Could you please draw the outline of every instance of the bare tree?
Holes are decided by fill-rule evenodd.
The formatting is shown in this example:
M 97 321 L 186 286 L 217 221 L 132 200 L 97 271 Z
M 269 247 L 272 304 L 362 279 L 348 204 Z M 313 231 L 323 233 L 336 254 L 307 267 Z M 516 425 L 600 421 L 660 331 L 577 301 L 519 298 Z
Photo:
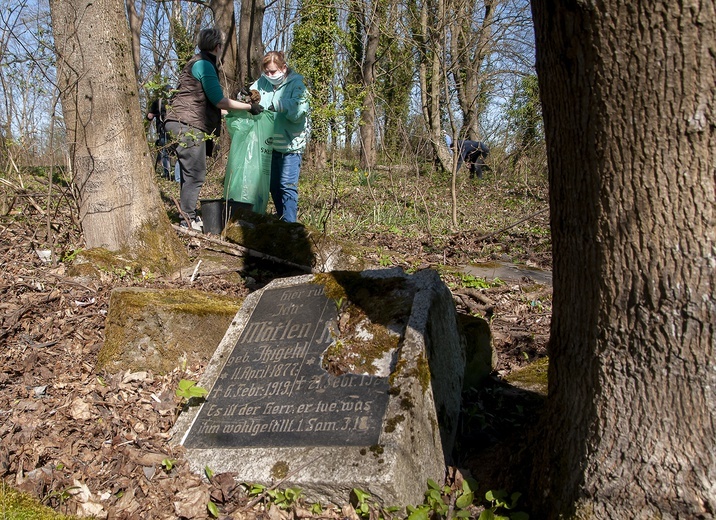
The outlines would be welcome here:
M 457 0 L 451 3 L 451 11 L 455 14 L 446 21 L 450 26 L 450 56 L 452 64 L 450 74 L 453 81 L 463 116 L 461 135 L 468 139 L 477 140 L 483 139 L 479 128 L 479 116 L 485 105 L 484 98 L 480 104 L 487 77 L 484 70 L 487 55 L 497 43 L 492 38 L 494 9 L 493 0 L 486 0 L 482 6 L 482 16 L 477 17 L 474 12 L 477 8 L 473 0 Z M 478 26 L 475 21 L 476 17 L 481 18 Z
M 50 5 L 63 112 L 70 145 L 75 187 L 79 197 L 81 225 L 88 248 L 102 247 L 114 251 L 123 250 L 155 269 L 167 270 L 177 266 L 184 258 L 185 253 L 170 225 L 153 179 L 152 161 L 144 135 L 131 50 L 130 37 L 123 0 L 51 0 Z
M 716 373 L 714 363 L 716 344 L 716 268 L 716 198 L 714 101 L 716 97 L 716 10 L 713 0 L 683 3 L 660 0 L 630 3 L 613 0 L 577 2 L 533 0 L 538 73 L 548 151 L 554 274 L 554 293 L 545 442 L 534 473 L 533 500 L 544 518 L 712 518 L 716 509 Z
M 364 0 L 360 4 L 362 8 L 362 24 L 366 40 L 361 70 L 361 79 L 364 92 L 363 103 L 361 110 L 360 139 L 360 163 L 362 168 L 371 168 L 375 166 L 377 158 L 376 147 L 376 65 L 378 49 L 380 38 L 380 22 L 385 10 L 382 0 Z
M 126 7 L 132 41 L 132 51 L 135 73 L 135 75 L 139 75 L 141 60 L 141 31 L 146 8 L 146 0 L 140 0 L 138 7 L 135 0 L 126 0 Z
M 236 24 L 236 20 L 233 0 L 210 0 L 209 5 L 212 12 L 215 27 L 221 30 L 225 36 L 225 43 L 222 50 L 221 61 L 221 75 L 220 79 L 226 95 L 235 99 L 240 89 L 240 87 L 237 77 L 240 68 L 238 63 L 239 55 L 237 47 Z

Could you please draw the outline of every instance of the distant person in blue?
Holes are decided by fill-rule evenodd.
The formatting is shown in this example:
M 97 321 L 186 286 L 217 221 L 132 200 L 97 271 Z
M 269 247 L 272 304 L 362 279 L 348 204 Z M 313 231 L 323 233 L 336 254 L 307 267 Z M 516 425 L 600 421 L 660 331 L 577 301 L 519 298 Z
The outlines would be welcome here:
M 458 150 L 458 162 L 457 166 L 458 170 L 462 166 L 463 162 L 469 167 L 469 177 L 472 178 L 482 179 L 483 175 L 483 169 L 489 169 L 484 160 L 489 155 L 490 149 L 486 144 L 480 141 L 468 140 L 459 140 L 454 144 L 450 136 L 446 134 L 445 139 L 448 147 L 451 151 Z
M 245 110 L 256 116 L 264 110 L 257 102 L 252 104 L 230 99 L 224 96 L 219 80 L 217 58 L 223 46 L 224 36 L 220 30 L 213 28 L 201 30 L 196 44 L 200 52 L 190 59 L 180 74 L 176 91 L 167 107 L 166 129 L 176 143 L 176 154 L 181 170 L 180 208 L 183 214 L 190 220 L 192 230 L 202 231 L 202 220 L 196 215 L 196 206 L 200 190 L 206 178 L 206 157 L 211 155 L 214 141 L 220 135 L 222 110 L 230 111 Z
M 296 223 L 298 207 L 298 185 L 301 163 L 307 140 L 307 118 L 309 111 L 308 93 L 302 76 L 287 66 L 283 51 L 271 51 L 266 54 L 262 61 L 262 76 L 250 87 L 261 93 L 261 104 L 265 109 L 275 112 L 272 159 L 271 160 L 270 191 L 279 220 Z

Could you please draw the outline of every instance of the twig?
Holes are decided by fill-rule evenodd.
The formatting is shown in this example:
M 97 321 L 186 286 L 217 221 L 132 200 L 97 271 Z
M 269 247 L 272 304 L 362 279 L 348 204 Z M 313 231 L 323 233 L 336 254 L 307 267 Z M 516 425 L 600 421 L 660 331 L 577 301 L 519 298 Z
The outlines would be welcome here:
M 250 256 L 289 266 L 308 273 L 313 272 L 310 266 L 303 265 L 287 260 L 254 250 L 245 247 L 240 245 L 224 241 L 175 225 L 173 225 L 174 229 L 184 234 L 199 238 L 205 241 L 222 246 L 222 252 L 236 256 Z
M 175 197 L 172 196 L 172 199 L 176 206 L 180 214 L 186 223 L 189 230 L 190 229 L 192 228 L 191 223 L 188 216 L 185 212 L 183 212 L 178 201 L 177 201 Z
M 190 280 L 190 282 L 196 281 L 195 280 L 198 273 L 199 268 L 203 260 L 199 259 L 197 265 L 196 265 Z
M 488 239 L 494 236 L 502 233 L 542 213 L 550 209 L 547 207 L 533 213 L 506 227 L 489 234 L 476 238 L 474 242 L 480 242 Z

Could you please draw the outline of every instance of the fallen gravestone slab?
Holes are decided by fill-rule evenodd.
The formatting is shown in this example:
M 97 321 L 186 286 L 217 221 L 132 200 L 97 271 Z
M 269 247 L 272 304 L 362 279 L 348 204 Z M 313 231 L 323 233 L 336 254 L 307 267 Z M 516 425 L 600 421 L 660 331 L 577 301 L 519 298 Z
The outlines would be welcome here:
M 111 294 L 105 329 L 105 341 L 98 355 L 98 367 L 112 371 L 133 371 L 150 370 L 160 373 L 167 373 L 183 364 L 207 363 L 226 332 L 241 303 L 238 299 L 195 290 L 177 289 L 153 289 L 132 287 L 114 289 Z
M 194 471 L 235 472 L 238 481 L 300 488 L 310 500 L 346 503 L 352 488 L 364 489 L 386 505 L 421 504 L 428 479 L 443 481 L 446 455 L 452 448 L 459 411 L 464 363 L 464 352 L 450 293 L 434 271 L 426 270 L 410 276 L 397 269 L 358 273 L 340 272 L 278 280 L 247 298 L 199 382 L 211 392 L 200 407 L 191 407 L 180 416 L 174 430 L 174 441 L 183 444 Z

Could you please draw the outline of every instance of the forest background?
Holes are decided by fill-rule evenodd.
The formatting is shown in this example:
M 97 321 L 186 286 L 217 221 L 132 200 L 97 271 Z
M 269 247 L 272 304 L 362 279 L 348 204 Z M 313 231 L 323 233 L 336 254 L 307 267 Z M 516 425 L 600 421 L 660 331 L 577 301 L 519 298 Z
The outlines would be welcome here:
M 530 507 L 548 517 L 714 518 L 714 156 L 716 156 L 716 8 L 713 2 L 532 1 L 536 45 L 532 51 L 526 4 L 458 2 L 303 4 L 244 2 L 237 13 L 233 2 L 132 4 L 117 0 L 51 0 L 52 33 L 37 4 L 2 4 L 3 204 L 8 213 L 44 217 L 44 228 L 12 216 L 3 226 L 3 333 L 13 347 L 2 351 L 3 445 L 14 439 L 10 452 L 0 449 L 0 469 L 43 479 L 49 452 L 38 441 L 48 416 L 57 424 L 57 410 L 34 396 L 18 401 L 16 395 L 40 391 L 49 376 L 66 400 L 87 391 L 77 374 L 94 381 L 88 360 L 101 340 L 98 328 L 78 329 L 86 321 L 72 305 L 92 300 L 92 288 L 68 283 L 54 268 L 45 267 L 33 247 L 47 246 L 51 253 L 109 244 L 115 251 L 128 244 L 136 259 L 166 270 L 187 260 L 160 197 L 142 117 L 147 102 L 194 49 L 191 38 L 210 16 L 230 37 L 223 59 L 227 92 L 232 93 L 255 73 L 265 42 L 288 49 L 291 62 L 313 88 L 313 139 L 307 155 L 301 212 L 321 229 L 331 231 L 338 222 L 385 246 L 386 255 L 377 255 L 378 265 L 403 264 L 415 269 L 452 262 L 469 245 L 466 262 L 485 256 L 515 260 L 509 239 L 520 235 L 512 225 L 545 216 L 548 195 L 550 227 L 539 247 L 551 243 L 555 297 L 550 300 L 549 390 L 539 443 L 519 453 L 535 456 L 529 472 Z M 473 184 L 460 177 L 442 135 L 477 137 L 492 146 L 487 180 Z M 27 166 L 44 175 L 47 212 L 25 186 Z M 180 24 L 144 23 L 153 5 L 159 11 L 178 8 Z M 55 372 L 57 354 L 76 362 L 72 381 Z M 73 228 L 56 221 L 59 204 L 70 202 Z M 49 468 L 52 482 L 75 476 L 63 463 Z M 169 41 L 165 54 L 141 52 L 147 41 Z M 543 139 L 532 62 L 538 71 L 545 139 Z M 86 444 L 74 444 L 91 461 L 101 453 Z M 120 481 L 113 500 L 131 496 Z M 549 189 L 545 188 L 545 146 L 549 157 Z M 528 308 L 542 298 L 513 300 Z M 220 162 L 213 169 L 213 180 L 224 174 Z M 524 323 L 536 323 L 542 317 L 528 316 Z
M 443 134 L 486 142 L 492 148 L 492 164 L 504 169 L 516 165 L 531 172 L 546 174 L 545 152 L 535 154 L 544 144 L 534 60 L 534 40 L 528 1 L 521 0 L 489 1 L 442 0 L 408 1 L 397 0 L 329 2 L 280 0 L 266 4 L 260 0 L 235 5 L 230 2 L 157 2 L 145 1 L 126 3 L 132 38 L 132 54 L 142 109 L 176 83 L 178 72 L 195 50 L 194 42 L 200 29 L 216 24 L 228 34 L 223 56 L 223 83 L 227 94 L 235 95 L 240 87 L 258 78 L 260 60 L 266 50 L 286 50 L 290 65 L 305 76 L 311 92 L 311 141 L 304 161 L 312 168 L 340 164 L 359 168 L 367 174 L 378 164 L 433 165 L 439 161 L 448 173 L 458 166 L 444 144 Z M 3 2 L 0 81 L 2 92 L 2 136 L 6 151 L 12 142 L 12 156 L 30 158 L 38 164 L 65 163 L 68 152 L 59 100 L 49 8 L 44 2 Z
M 482 260 L 496 260 L 549 269 L 551 260 L 547 210 L 546 159 L 534 63 L 534 46 L 528 2 L 438 4 L 394 3 L 259 3 L 140 2 L 125 5 L 133 44 L 132 54 L 142 115 L 153 100 L 175 85 L 179 70 L 195 51 L 194 42 L 200 29 L 217 24 L 228 34 L 221 81 L 230 96 L 260 74 L 257 65 L 266 50 L 286 49 L 290 65 L 305 76 L 312 94 L 311 139 L 301 179 L 300 219 L 306 224 L 365 246 L 364 261 L 375 266 L 413 269 L 435 267 L 454 291 L 462 313 L 497 311 L 493 323 L 496 347 L 504 352 L 496 368 L 501 374 L 545 356 L 551 296 L 549 287 L 535 290 L 534 285 L 491 283 L 459 270 L 459 266 Z M 22 310 L 26 292 L 15 284 L 37 259 L 33 249 L 50 250 L 61 267 L 86 245 L 81 230 L 81 184 L 73 174 L 74 157 L 62 108 L 63 86 L 57 76 L 50 7 L 42 2 L 4 3 L 0 16 L 2 47 L 0 70 L 3 173 L 0 180 L 7 189 L 2 208 L 12 223 L 2 231 L 15 252 L 3 262 L 9 284 L 3 285 L 7 309 Z M 31 378 L 45 379 L 54 361 L 43 357 L 21 375 L 13 367 L 26 366 L 22 323 L 38 323 L 57 311 L 44 306 L 7 326 L 4 369 L 19 386 Z M 66 332 L 71 331 L 63 364 L 68 374 L 84 374 L 83 362 L 94 360 L 101 330 L 101 313 L 93 319 L 54 322 Z M 487 142 L 491 146 L 490 171 L 483 181 L 469 181 L 445 146 L 444 134 Z M 467 436 L 460 449 L 462 463 L 474 466 L 475 451 L 486 450 L 495 457 L 496 428 L 510 429 L 532 420 L 526 414 L 509 412 L 500 426 L 479 426 L 485 412 L 477 412 L 465 424 L 481 441 L 478 450 L 471 449 L 474 438 Z M 275 274 L 254 270 L 236 285 L 229 276 L 216 276 L 206 270 L 192 286 L 232 296 L 268 282 Z M 73 470 L 59 476 L 50 484 L 27 477 L 20 487 L 65 512 L 82 510 L 84 504 L 57 499 Z M 229 142 L 225 135 L 211 165 L 202 198 L 220 197 Z M 92 294 L 94 311 L 107 311 L 110 286 L 152 283 L 120 270 Z M 140 499 L 131 486 L 121 492 L 136 495 L 139 510 L 154 508 L 173 493 L 166 485 Z M 178 185 L 154 175 L 170 218 L 179 221 L 170 197 L 178 195 Z M 5 470 L 24 471 L 17 457 L 24 448 L 8 433 L 6 447 L 10 454 Z M 1 409 L 13 410 L 12 399 L 23 391 L 3 379 Z M 145 120 L 144 130 L 151 155 L 156 154 L 154 126 Z M 518 221 L 522 224 L 504 240 L 486 237 Z M 102 32 L 77 9 L 77 26 L 90 24 L 95 39 L 104 39 Z M 51 342 L 58 332 L 35 330 L 32 341 Z M 72 430 L 72 416 L 66 424 L 57 417 L 51 421 L 56 432 Z M 163 389 L 176 383 L 176 372 L 153 382 Z M 476 303 L 468 294 L 478 288 L 492 292 Z M 79 478 L 95 492 L 96 477 L 85 473 Z M 47 201 L 47 212 L 36 210 L 28 200 Z M 465 406 L 486 406 L 476 393 Z M 167 424 L 164 420 L 151 435 L 161 437 Z M 51 457 L 58 460 L 71 457 L 60 450 Z M 265 29 L 261 35 L 250 33 L 257 23 Z M 438 12 L 444 21 L 440 29 L 433 24 Z M 489 475 L 490 486 L 503 483 Z M 129 474 L 119 471 L 112 482 Z M 189 241 L 190 254 L 197 252 Z

